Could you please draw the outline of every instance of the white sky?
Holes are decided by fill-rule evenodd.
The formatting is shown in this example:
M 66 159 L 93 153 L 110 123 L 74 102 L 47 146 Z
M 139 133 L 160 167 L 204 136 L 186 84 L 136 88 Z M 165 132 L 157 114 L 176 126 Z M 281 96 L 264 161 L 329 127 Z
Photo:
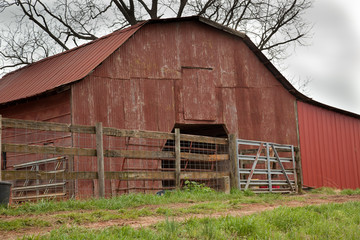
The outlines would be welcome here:
M 299 77 L 302 79 L 310 78 L 311 80 L 307 87 L 308 96 L 319 102 L 359 114 L 360 114 L 360 9 L 360 0 L 314 0 L 314 6 L 306 15 L 307 20 L 314 23 L 312 45 L 305 47 L 298 47 L 295 52 L 284 64 L 289 66 L 283 73 L 286 77 L 293 78 Z M 1 19 L 0 24 L 4 24 L 5 15 L 1 14 Z
M 360 0 L 316 0 L 313 7 L 305 17 L 312 22 L 315 23 L 313 31 L 313 44 L 308 47 L 301 47 L 296 49 L 296 53 L 287 60 L 288 67 L 284 73 L 287 76 L 299 76 L 302 78 L 310 77 L 312 79 L 307 88 L 309 93 L 308 96 L 320 102 L 342 109 L 360 114 L 360 13 Z

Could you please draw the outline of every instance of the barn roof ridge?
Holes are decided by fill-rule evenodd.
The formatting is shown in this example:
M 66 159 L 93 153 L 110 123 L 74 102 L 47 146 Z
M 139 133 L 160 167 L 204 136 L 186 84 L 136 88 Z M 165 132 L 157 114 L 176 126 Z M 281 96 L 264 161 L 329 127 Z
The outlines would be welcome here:
M 287 90 L 299 100 L 308 103 L 344 114 L 355 118 L 360 119 L 360 115 L 352 112 L 330 106 L 316 101 L 306 96 L 297 90 L 280 72 L 260 50 L 255 45 L 246 34 L 230 28 L 213 21 L 200 16 L 190 16 L 188 17 L 176 18 L 154 19 L 142 21 L 135 25 L 112 32 L 97 39 L 68 50 L 40 60 L 6 74 L 0 80 L 0 105 L 6 104 L 42 94 L 50 91 L 62 86 L 67 85 L 82 79 L 86 76 L 122 45 L 141 28 L 147 24 L 192 21 L 197 21 L 227 33 L 241 38 L 244 42 L 265 66 L 283 86 Z M 73 56 L 71 60 L 76 64 L 67 63 L 64 64 L 61 62 L 54 66 L 52 71 L 47 70 L 46 67 L 37 69 L 37 71 L 42 70 L 49 74 L 47 80 L 43 79 L 42 85 L 46 85 L 39 88 L 33 87 L 31 81 L 27 79 L 29 74 L 21 74 L 29 68 L 35 68 L 41 65 L 50 64 L 51 61 L 68 56 L 75 53 L 80 56 Z M 76 63 L 80 64 L 79 59 L 87 55 L 85 49 L 92 45 L 94 49 L 96 44 L 103 41 L 107 41 L 116 45 L 110 48 L 106 48 L 106 42 L 97 46 L 95 50 L 91 49 L 92 53 L 101 57 L 90 57 L 89 62 L 84 68 L 83 65 L 79 71 Z M 4 89 L 9 85 L 12 80 L 18 83 L 13 85 L 11 90 L 8 94 L 9 89 Z M 38 80 L 37 76 L 43 73 L 30 73 L 33 79 Z M 60 77 L 70 75 L 71 79 L 66 81 Z M 28 86 L 21 86 L 21 81 L 27 82 Z M 57 73 L 61 75 L 56 78 Z M 105 48 L 107 52 L 102 52 Z M 62 69 L 57 69 L 60 65 Z M 26 76 L 16 76 L 17 74 Z M 65 68 L 63 65 L 67 65 Z
M 24 66 L 13 71 L 5 74 L 0 80 L 8 75 L 14 74 L 18 71 L 25 69 L 44 62 L 60 56 L 65 55 L 78 50 L 82 48 L 93 44 L 97 42 L 105 39 L 117 34 L 121 34 L 127 32 L 145 24 L 148 21 L 143 21 L 141 22 L 140 22 L 135 25 L 131 26 L 121 29 L 114 30 L 114 31 L 89 42 L 80 45 L 70 49 L 53 55 L 39 60 Z

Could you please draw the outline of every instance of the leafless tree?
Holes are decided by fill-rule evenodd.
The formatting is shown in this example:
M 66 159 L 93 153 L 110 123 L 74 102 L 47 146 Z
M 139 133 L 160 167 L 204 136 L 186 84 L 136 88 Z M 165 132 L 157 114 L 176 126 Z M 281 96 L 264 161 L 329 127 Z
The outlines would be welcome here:
M 0 19 L 6 19 L 5 24 L 0 25 L 0 71 L 9 71 L 19 66 L 28 64 L 42 58 L 68 49 L 120 28 L 136 24 L 140 21 L 168 17 L 177 17 L 199 15 L 229 27 L 246 33 L 263 52 L 273 61 L 280 61 L 287 57 L 289 47 L 308 43 L 307 38 L 312 25 L 304 20 L 303 15 L 312 5 L 311 0 L 165 0 L 45 0 L 0 0 Z

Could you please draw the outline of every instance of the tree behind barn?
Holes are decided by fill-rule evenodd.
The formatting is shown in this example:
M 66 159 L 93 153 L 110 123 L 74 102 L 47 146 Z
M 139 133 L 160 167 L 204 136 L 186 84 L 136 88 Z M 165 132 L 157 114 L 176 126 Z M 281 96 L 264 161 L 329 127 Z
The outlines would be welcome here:
M 0 45 L 0 74 L 10 71 L 19 66 L 26 65 L 43 58 L 61 52 L 88 41 L 94 40 L 103 35 L 139 22 L 143 20 L 170 17 L 179 17 L 197 15 L 204 17 L 247 34 L 257 46 L 271 60 L 276 63 L 280 63 L 289 54 L 288 47 L 307 44 L 308 35 L 312 25 L 304 21 L 303 15 L 312 5 L 309 0 L 180 0 L 108 0 L 57 0 L 24 0 L 6 1 L 2 0 L 0 4 L 0 15 L 2 19 L 11 17 L 11 21 L 1 25 Z

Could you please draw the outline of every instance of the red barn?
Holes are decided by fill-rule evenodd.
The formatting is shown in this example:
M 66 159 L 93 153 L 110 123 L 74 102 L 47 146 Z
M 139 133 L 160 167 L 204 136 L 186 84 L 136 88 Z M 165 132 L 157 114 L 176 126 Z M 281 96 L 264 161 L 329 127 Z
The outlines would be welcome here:
M 225 137 L 227 133 L 236 133 L 239 138 L 289 144 L 298 146 L 300 142 L 305 185 L 313 186 L 360 187 L 360 161 L 358 152 L 360 148 L 360 125 L 359 116 L 315 102 L 296 91 L 291 85 L 245 35 L 200 17 L 190 17 L 178 19 L 150 20 L 113 33 L 84 45 L 42 60 L 5 75 L 0 82 L 0 112 L 4 117 L 85 125 L 93 125 L 97 122 L 102 122 L 106 126 L 127 129 L 137 129 L 170 132 L 177 125 L 183 132 L 221 137 Z

